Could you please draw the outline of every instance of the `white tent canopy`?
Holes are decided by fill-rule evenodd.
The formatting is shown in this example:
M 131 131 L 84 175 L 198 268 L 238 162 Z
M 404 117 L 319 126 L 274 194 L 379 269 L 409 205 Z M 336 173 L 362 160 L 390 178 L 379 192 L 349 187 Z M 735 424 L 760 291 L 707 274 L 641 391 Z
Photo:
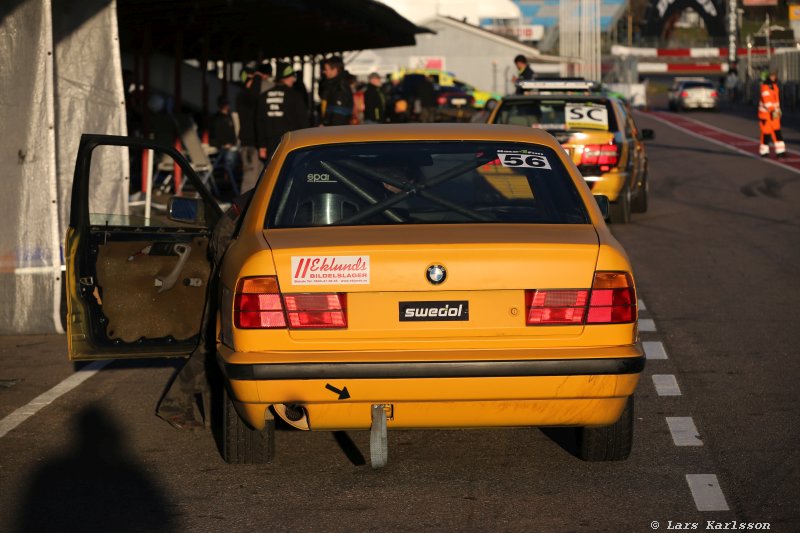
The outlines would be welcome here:
M 480 1 L 468 0 L 379 0 L 383 3 L 391 7 L 401 15 L 415 23 L 419 23 L 438 15 L 452 17 L 478 26 L 481 19 L 521 19 L 521 13 L 519 8 L 512 0 L 484 0 Z

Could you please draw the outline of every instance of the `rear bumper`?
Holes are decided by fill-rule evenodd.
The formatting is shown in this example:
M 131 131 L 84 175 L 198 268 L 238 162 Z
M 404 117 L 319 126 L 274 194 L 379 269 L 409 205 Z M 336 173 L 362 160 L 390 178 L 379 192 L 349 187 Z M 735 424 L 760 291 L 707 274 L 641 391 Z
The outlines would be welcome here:
M 389 379 L 515 377 L 594 375 L 611 375 L 640 373 L 644 367 L 644 356 L 594 359 L 528 360 L 497 360 L 397 362 L 321 363 L 231 364 L 219 357 L 219 364 L 228 379 L 249 381 L 276 380 L 351 379 Z
M 332 363 L 328 361 L 304 362 L 287 362 L 283 353 L 277 363 L 251 363 L 231 362 L 241 358 L 251 358 L 256 354 L 219 353 L 218 362 L 228 381 L 240 414 L 252 427 L 263 427 L 266 410 L 271 405 L 298 404 L 307 414 L 304 428 L 332 430 L 369 429 L 371 421 L 370 410 L 373 404 L 385 405 L 392 412 L 389 428 L 424 428 L 601 425 L 613 423 L 621 413 L 627 397 L 633 393 L 645 362 L 642 352 L 637 346 L 621 347 L 583 350 L 596 355 L 602 353 L 605 357 L 584 358 L 516 359 L 491 360 L 466 358 L 464 353 L 440 354 L 440 361 L 398 361 L 383 354 L 385 360 Z M 563 356 L 569 350 L 549 350 Z M 462 355 L 452 360 L 441 355 Z M 262 361 L 269 354 L 257 354 Z
M 628 172 L 608 172 L 600 174 L 596 176 L 584 176 L 584 178 L 590 186 L 593 194 L 598 195 L 604 195 L 608 197 L 610 202 L 616 202 L 628 178 Z
M 717 105 L 717 100 L 711 99 L 688 99 L 682 101 L 681 104 L 682 107 L 687 109 L 694 108 L 715 108 Z

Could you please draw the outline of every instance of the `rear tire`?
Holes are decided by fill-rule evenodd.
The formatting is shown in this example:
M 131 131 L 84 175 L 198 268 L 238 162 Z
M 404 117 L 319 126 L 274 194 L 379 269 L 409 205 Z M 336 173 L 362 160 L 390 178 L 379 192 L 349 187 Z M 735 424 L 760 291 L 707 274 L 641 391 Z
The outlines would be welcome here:
M 629 223 L 630 219 L 631 206 L 630 201 L 630 190 L 626 184 L 620 194 L 616 202 L 610 203 L 609 219 L 612 224 L 625 224 Z
M 254 430 L 244 423 L 236 411 L 232 400 L 226 387 L 224 389 L 224 401 L 222 421 L 223 425 L 222 446 L 224 460 L 230 464 L 263 464 L 271 462 L 274 456 L 274 445 L 275 423 L 274 419 L 267 419 L 264 431 Z
M 648 205 L 649 183 L 647 174 L 645 174 L 643 178 L 641 187 L 638 189 L 637 194 L 631 201 L 631 213 L 646 213 L 648 209 Z
M 584 427 L 578 428 L 577 442 L 578 446 L 578 454 L 581 459 L 588 462 L 611 461 L 621 461 L 628 458 L 631 451 L 633 440 L 634 412 L 634 398 L 630 396 L 619 420 L 612 425 L 600 427 Z

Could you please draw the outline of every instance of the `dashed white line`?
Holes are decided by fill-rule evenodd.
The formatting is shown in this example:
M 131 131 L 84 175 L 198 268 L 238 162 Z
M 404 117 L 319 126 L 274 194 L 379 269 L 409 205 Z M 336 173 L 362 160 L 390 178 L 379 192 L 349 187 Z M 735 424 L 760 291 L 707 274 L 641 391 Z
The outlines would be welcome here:
M 653 319 L 638 319 L 639 330 L 645 332 L 657 332 L 656 328 L 655 323 Z
M 668 357 L 662 342 L 658 341 L 644 341 L 642 343 L 647 359 L 668 359 Z
M 728 511 L 730 510 L 715 474 L 687 474 L 686 479 L 697 507 L 698 511 Z
M 672 436 L 673 441 L 676 446 L 702 446 L 703 442 L 700 440 L 698 431 L 691 417 L 665 417 Z
M 681 392 L 675 376 L 671 374 L 667 375 L 661 375 L 653 374 L 652 378 L 656 391 L 659 396 L 681 396 Z
M 638 299 L 638 306 L 639 310 L 647 310 L 647 308 L 644 301 L 642 299 Z
M 715 474 L 687 474 L 686 479 L 698 511 L 730 511 L 729 507 Z M 692 417 L 665 417 L 675 446 L 704 446 Z M 671 374 L 652 374 L 652 380 L 658 396 L 682 396 L 681 391 L 675 376 Z M 659 341 L 643 341 L 642 345 L 647 359 L 668 359 L 663 343 Z M 638 319 L 639 331 L 656 332 L 654 319 Z M 638 306 L 640 310 L 646 310 L 645 302 L 638 300 Z
M 28 403 L 8 415 L 0 421 L 0 439 L 20 424 L 57 399 L 64 394 L 75 388 L 112 362 L 111 360 L 105 360 L 103 361 L 96 361 L 91 363 L 64 380 L 49 390 L 35 398 Z

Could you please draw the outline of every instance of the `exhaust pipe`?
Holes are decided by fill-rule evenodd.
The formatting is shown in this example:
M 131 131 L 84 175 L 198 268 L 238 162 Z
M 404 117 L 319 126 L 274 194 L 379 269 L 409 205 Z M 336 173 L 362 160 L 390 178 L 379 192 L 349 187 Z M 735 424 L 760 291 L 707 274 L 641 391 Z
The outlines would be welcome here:
M 288 404 L 273 404 L 273 409 L 278 416 L 288 424 L 296 429 L 305 430 L 310 430 L 310 427 L 307 410 L 301 404 L 293 403 Z

